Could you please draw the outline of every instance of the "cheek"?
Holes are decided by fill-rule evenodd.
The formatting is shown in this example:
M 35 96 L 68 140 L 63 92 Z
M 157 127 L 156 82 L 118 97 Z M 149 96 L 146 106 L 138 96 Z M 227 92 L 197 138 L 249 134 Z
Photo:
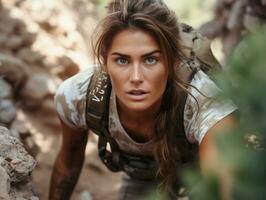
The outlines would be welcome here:
M 165 87 L 166 84 L 168 79 L 168 73 L 164 68 L 163 66 L 161 69 L 162 70 L 157 71 L 157 74 L 156 72 L 154 78 L 153 76 L 153 80 L 155 84 L 156 85 L 161 87 L 158 88 Z
M 157 90 L 157 94 L 160 96 L 162 96 L 164 93 L 166 88 L 167 82 L 166 78 L 165 80 L 164 78 L 162 82 L 159 83 L 161 84 L 157 84 L 157 87 L 155 89 Z
M 117 94 L 122 91 L 123 86 L 125 85 L 125 81 L 123 77 L 118 73 L 114 72 L 113 74 L 112 72 L 110 73 L 109 74 L 111 81 L 112 87 L 114 90 L 116 94 Z
M 158 74 L 154 79 L 153 83 L 154 87 L 154 90 L 156 90 L 158 95 L 163 95 L 164 92 L 166 88 L 168 77 L 168 73 L 164 70 L 162 70 L 161 73 Z
M 112 66 L 112 61 L 111 61 L 107 59 L 106 69 L 106 73 L 107 72 L 109 76 L 111 81 L 112 87 L 115 93 L 118 94 L 121 90 L 122 86 L 124 85 L 123 80 L 119 72 L 113 67 Z

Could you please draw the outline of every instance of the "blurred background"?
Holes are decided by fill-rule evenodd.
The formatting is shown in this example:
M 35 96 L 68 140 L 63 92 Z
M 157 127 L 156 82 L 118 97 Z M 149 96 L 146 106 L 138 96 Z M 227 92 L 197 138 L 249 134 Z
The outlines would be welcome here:
M 8 134 L 18 138 L 23 144 L 28 153 L 36 159 L 37 163 L 36 167 L 33 171 L 33 183 L 28 185 L 15 180 L 11 185 L 17 189 L 25 186 L 29 190 L 33 191 L 32 195 L 37 196 L 41 199 L 48 199 L 49 182 L 54 160 L 61 142 L 59 122 L 54 109 L 53 96 L 57 88 L 62 81 L 89 66 L 93 61 L 91 51 L 91 36 L 97 23 L 105 14 L 104 7 L 108 1 L 102 0 L 0 0 L 0 125 L 9 129 Z M 190 25 L 197 29 L 212 41 L 212 49 L 215 55 L 222 64 L 224 69 L 229 68 L 233 65 L 237 66 L 241 59 L 230 61 L 230 57 L 238 44 L 248 35 L 266 27 L 266 0 L 196 0 L 184 1 L 164 0 L 169 7 L 175 11 L 180 21 Z M 87 156 L 81 176 L 72 197 L 73 200 L 84 200 L 88 199 L 100 200 L 104 199 L 113 200 L 117 199 L 117 191 L 120 185 L 120 174 L 108 172 L 97 157 L 96 138 L 91 136 L 86 152 Z M 231 78 L 237 77 L 244 70 L 248 74 L 266 74 L 266 62 L 264 56 L 258 52 L 266 52 L 264 47 L 266 43 L 264 33 L 250 40 L 257 52 L 249 57 L 253 62 L 240 63 L 246 68 L 227 73 L 236 75 Z M 265 87 L 264 76 L 260 79 L 254 75 L 251 82 L 256 84 L 249 88 L 256 91 L 258 84 L 262 84 L 260 94 L 265 94 Z M 257 103 L 251 111 L 258 110 L 263 112 L 260 116 L 260 123 L 264 125 L 266 105 Z M 258 135 L 254 134 L 249 139 L 258 146 Z M 257 59 L 260 64 L 257 72 L 247 71 L 247 69 L 255 69 Z M 0 194 L 10 195 L 10 189 L 0 190 Z M 0 151 L 0 163 L 3 167 L 4 154 Z M 227 95 L 232 98 L 236 90 L 228 91 Z M 256 162 L 265 168 L 265 162 L 261 163 L 262 156 Z M 243 92 L 237 97 L 245 99 L 247 94 Z M 219 199 L 219 194 L 217 193 L 209 199 Z M 226 81 L 221 81 L 226 91 Z M 4 179 L 0 179 L 0 185 L 5 184 Z M 266 199 L 264 195 L 254 199 Z M 263 126 L 258 132 L 266 131 Z M 265 181 L 255 183 L 265 185 Z M 264 45 L 260 49 L 256 45 Z M 248 100 L 245 105 L 251 105 Z M 19 192 L 13 194 L 22 196 Z M 208 199 L 204 195 L 201 199 Z M 243 80 L 249 79 L 246 75 Z M 262 80 L 258 83 L 254 80 Z M 237 197 L 233 199 L 245 199 Z M 207 186 L 204 191 L 208 191 Z M 252 66 L 246 64 L 252 63 Z

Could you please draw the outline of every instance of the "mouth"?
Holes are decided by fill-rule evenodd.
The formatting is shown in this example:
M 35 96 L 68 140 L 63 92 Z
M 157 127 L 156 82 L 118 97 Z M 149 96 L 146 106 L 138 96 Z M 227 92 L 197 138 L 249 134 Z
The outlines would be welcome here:
M 134 100 L 143 100 L 149 92 L 148 92 L 144 90 L 139 89 L 135 90 L 129 90 L 131 91 L 127 92 L 127 95 Z
M 127 94 L 132 95 L 137 95 L 135 96 L 147 94 L 149 92 L 142 90 L 129 90 L 131 91 L 127 92 Z

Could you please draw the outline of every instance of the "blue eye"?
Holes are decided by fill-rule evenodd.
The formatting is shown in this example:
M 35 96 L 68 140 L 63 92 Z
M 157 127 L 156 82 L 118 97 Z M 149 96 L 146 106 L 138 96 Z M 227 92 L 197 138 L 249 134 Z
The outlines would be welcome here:
M 121 65 L 125 65 L 129 63 L 128 59 L 124 58 L 118 58 L 115 60 L 117 64 Z
M 152 56 L 150 57 L 145 58 L 144 62 L 149 65 L 152 65 L 157 63 L 158 59 L 155 57 Z

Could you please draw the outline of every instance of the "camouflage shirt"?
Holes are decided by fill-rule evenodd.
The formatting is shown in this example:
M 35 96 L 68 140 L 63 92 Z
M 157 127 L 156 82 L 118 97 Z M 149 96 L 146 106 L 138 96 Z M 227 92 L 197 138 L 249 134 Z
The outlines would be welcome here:
M 194 86 L 206 96 L 201 95 L 195 88 L 191 87 L 190 91 L 197 100 L 199 104 L 199 110 L 196 102 L 194 98 L 188 95 L 185 106 L 184 113 L 184 125 L 186 136 L 189 142 L 194 143 L 200 143 L 205 135 L 212 126 L 225 117 L 237 109 L 231 100 L 219 100 L 216 98 L 220 90 L 215 84 L 203 71 L 199 70 L 195 75 L 190 84 Z M 55 106 L 61 120 L 74 129 L 79 129 L 88 130 L 89 128 L 86 123 L 85 115 L 86 97 L 89 82 L 93 72 L 93 67 L 90 67 L 66 80 L 60 85 L 55 96 Z M 127 152 L 136 154 L 140 153 L 144 155 L 152 155 L 153 145 L 154 147 L 153 139 L 145 143 L 139 143 L 135 141 L 128 135 L 120 122 L 116 104 L 116 100 L 114 92 L 112 90 L 109 107 L 109 132 L 116 141 L 121 149 Z

